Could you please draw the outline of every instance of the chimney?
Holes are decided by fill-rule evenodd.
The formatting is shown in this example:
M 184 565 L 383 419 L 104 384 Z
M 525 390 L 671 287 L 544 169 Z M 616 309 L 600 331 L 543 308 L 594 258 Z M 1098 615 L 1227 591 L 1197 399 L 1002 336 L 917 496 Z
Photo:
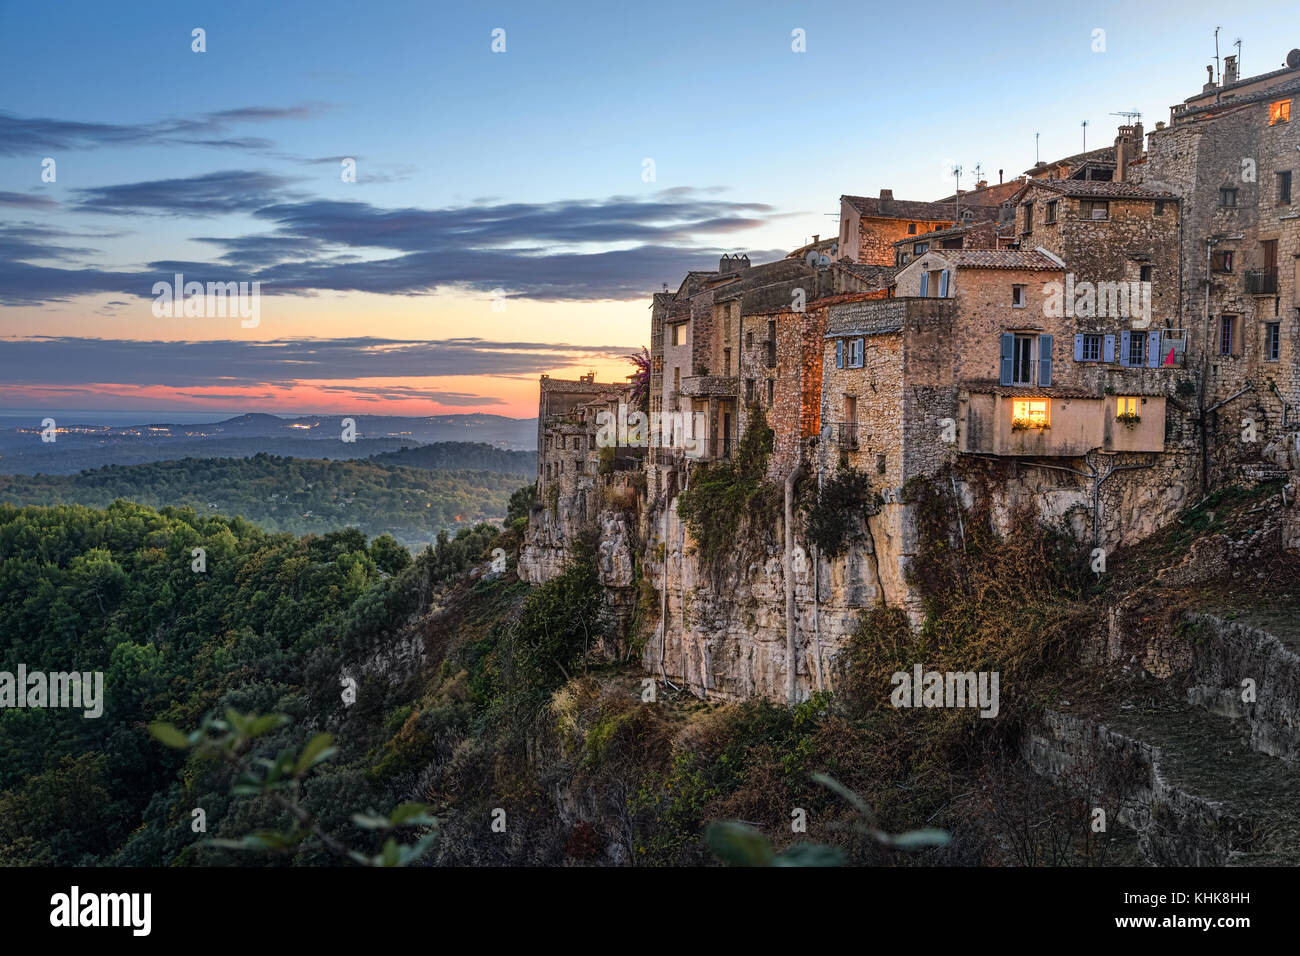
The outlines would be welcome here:
M 880 191 L 878 207 L 881 214 L 886 215 L 891 215 L 894 211 L 894 199 L 892 189 L 881 189 Z
M 1131 138 L 1133 130 L 1132 126 L 1120 126 L 1114 142 L 1116 167 L 1113 179 L 1117 182 L 1124 182 L 1126 178 L 1128 163 L 1131 157 Z
M 1003 174 L 1004 170 L 1003 169 L 999 169 L 999 185 L 1003 184 Z
M 987 180 L 981 180 L 976 183 L 975 190 L 982 190 L 987 188 L 988 184 Z
M 820 238 L 820 234 L 815 234 L 813 235 L 813 239 L 812 241 L 814 245 L 819 242 Z
M 1214 69 L 1213 65 L 1206 65 L 1208 79 L 1207 80 L 1203 87 L 1203 93 L 1213 91 L 1216 87 L 1214 79 Z
M 1236 55 L 1228 55 L 1224 57 L 1224 66 L 1223 85 L 1229 85 L 1238 81 L 1238 64 Z

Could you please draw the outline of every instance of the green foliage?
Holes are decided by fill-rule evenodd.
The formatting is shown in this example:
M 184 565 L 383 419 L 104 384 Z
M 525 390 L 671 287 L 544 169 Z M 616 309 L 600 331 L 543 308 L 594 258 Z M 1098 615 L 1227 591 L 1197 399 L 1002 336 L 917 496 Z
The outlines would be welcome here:
M 536 481 L 528 485 L 519 488 L 512 492 L 508 501 L 506 513 L 506 523 L 510 525 L 521 519 L 527 520 L 536 498 Z
M 864 525 L 870 516 L 878 513 L 881 501 L 872 491 L 870 478 L 862 471 L 849 467 L 837 470 L 831 478 L 825 481 L 815 502 L 809 510 L 808 525 L 808 537 L 822 555 L 831 559 L 845 552 L 849 538 L 858 528 L 857 519 L 861 518 Z
M 523 605 L 515 638 L 515 665 L 523 689 L 548 693 L 569 679 L 595 643 L 603 637 L 606 625 L 603 619 L 600 586 L 590 544 L 579 541 L 564 572 L 532 591 Z
M 437 470 L 361 461 L 341 461 L 283 458 L 263 453 L 249 458 L 175 460 L 128 466 L 108 466 L 72 475 L 0 475 L 0 501 L 44 506 L 69 503 L 106 507 L 119 498 L 154 507 L 188 507 L 198 515 L 235 514 L 271 530 L 298 534 L 326 532 L 353 525 L 369 536 L 388 534 L 406 547 L 417 548 L 432 542 L 439 531 L 459 529 L 481 520 L 500 520 L 508 511 L 511 494 L 522 475 L 493 471 Z
M 741 518 L 762 507 L 766 499 L 775 500 L 775 490 L 764 482 L 768 459 L 773 448 L 774 432 L 767 424 L 761 406 L 751 405 L 749 425 L 738 445 L 734 460 L 711 462 L 699 466 L 691 472 L 689 487 L 678 497 L 677 513 L 685 523 L 705 561 L 713 561 L 734 547 Z

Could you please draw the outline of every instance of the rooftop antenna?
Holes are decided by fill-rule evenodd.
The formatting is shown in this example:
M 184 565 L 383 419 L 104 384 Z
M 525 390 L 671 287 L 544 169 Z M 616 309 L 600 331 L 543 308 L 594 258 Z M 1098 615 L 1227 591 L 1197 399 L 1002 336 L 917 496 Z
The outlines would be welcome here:
M 983 178 L 982 163 L 977 163 L 974 170 L 974 173 L 977 185 Z
M 1086 144 L 1086 129 L 1088 125 L 1088 120 L 1081 121 L 1081 125 L 1083 132 L 1083 152 L 1087 153 Z
M 963 168 L 959 165 L 955 165 L 952 171 L 956 181 L 956 210 L 954 222 L 960 221 L 960 179 Z
M 1035 134 L 1035 162 L 1036 166 L 1040 161 L 1039 156 L 1039 137 L 1040 135 L 1037 131 Z
M 1221 28 L 1217 25 L 1214 32 L 1215 44 L 1215 56 L 1216 78 L 1216 83 L 1222 82 L 1219 67 L 1220 60 L 1218 40 L 1219 34 Z
M 1121 111 L 1111 112 L 1109 115 L 1124 117 L 1128 122 L 1130 126 L 1137 120 L 1141 118 L 1142 114 L 1140 111 L 1132 110 L 1134 111 Z
M 1241 50 L 1242 42 L 1240 38 L 1238 38 L 1233 42 L 1237 50 L 1237 75 L 1239 79 L 1244 76 L 1241 66 Z

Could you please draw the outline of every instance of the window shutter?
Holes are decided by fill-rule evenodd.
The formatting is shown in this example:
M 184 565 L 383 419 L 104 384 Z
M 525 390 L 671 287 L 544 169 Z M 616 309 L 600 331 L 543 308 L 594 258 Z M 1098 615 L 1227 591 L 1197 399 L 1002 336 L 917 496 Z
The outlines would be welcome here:
M 943 270 L 940 274 L 939 297 L 946 298 L 948 294 L 949 278 L 949 270 Z
M 1120 341 L 1120 356 L 1119 360 L 1121 365 L 1126 367 L 1129 365 L 1130 343 L 1130 332 L 1126 330 L 1121 332 Z
M 1080 362 L 1083 360 L 1084 338 L 1084 334 L 1075 334 L 1073 340 L 1074 344 L 1073 359 L 1076 362 Z
M 921 276 L 920 291 L 920 296 L 925 298 L 928 294 L 928 272 L 922 272 Z
M 1147 332 L 1147 346 L 1146 365 L 1150 368 L 1154 368 L 1159 367 L 1161 358 L 1160 353 L 1161 334 L 1159 330 Z
M 1046 387 L 1052 385 L 1052 355 L 1053 335 L 1040 335 L 1038 340 L 1039 346 L 1039 386 Z
M 836 368 L 842 369 L 844 366 L 844 340 L 838 338 L 835 343 L 835 362 Z
M 1114 335 L 1105 335 L 1103 343 L 1104 351 L 1103 358 L 1106 363 L 1113 363 L 1115 360 L 1115 349 L 1116 343 Z
M 1242 331 L 1244 324 L 1243 317 L 1239 316 L 1234 319 L 1232 330 L 1232 354 L 1237 355 L 1242 354 Z
M 1013 362 L 1013 354 L 1015 338 L 1014 334 L 1003 333 L 1001 337 L 1000 350 L 1000 384 L 1004 386 L 1011 385 L 1014 373 Z
M 864 346 L 865 342 L 864 338 L 859 338 L 855 341 L 856 367 L 861 368 L 864 363 Z

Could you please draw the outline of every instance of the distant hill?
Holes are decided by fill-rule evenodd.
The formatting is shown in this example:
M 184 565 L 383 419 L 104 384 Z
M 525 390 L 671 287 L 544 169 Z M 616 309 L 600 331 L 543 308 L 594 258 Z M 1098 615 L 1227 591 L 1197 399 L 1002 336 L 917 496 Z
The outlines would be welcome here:
M 78 424 L 73 416 L 63 420 L 53 413 L 58 429 L 54 442 L 42 442 L 39 418 L 15 426 L 9 418 L 0 430 L 0 474 L 68 474 L 112 464 L 126 465 L 195 457 L 246 457 L 261 453 L 307 458 L 353 459 L 435 442 L 481 443 L 505 450 L 536 450 L 536 419 L 517 419 L 481 414 L 417 417 L 351 415 L 356 440 L 344 442 L 344 416 L 304 416 L 289 418 L 253 412 L 212 423 L 184 424 L 147 422 L 126 426 Z
M 510 493 L 535 479 L 535 466 L 530 462 L 526 471 L 514 475 L 491 469 L 436 469 L 377 464 L 367 461 L 336 461 L 280 457 L 262 453 L 249 458 L 191 458 L 129 466 L 112 465 L 72 475 L 0 475 L 0 501 L 21 505 L 81 504 L 103 508 L 119 497 L 155 508 L 170 505 L 193 508 L 196 513 L 240 516 L 270 530 L 306 534 L 356 527 L 370 538 L 387 532 L 409 548 L 420 549 L 434 541 L 441 530 L 455 531 L 482 521 L 503 521 Z
M 391 465 L 431 469 L 466 468 L 487 470 L 501 473 L 534 475 L 537 467 L 537 455 L 535 451 L 519 451 L 500 449 L 485 444 L 472 442 L 441 442 L 435 444 L 413 447 L 372 455 L 368 460 L 380 465 Z

